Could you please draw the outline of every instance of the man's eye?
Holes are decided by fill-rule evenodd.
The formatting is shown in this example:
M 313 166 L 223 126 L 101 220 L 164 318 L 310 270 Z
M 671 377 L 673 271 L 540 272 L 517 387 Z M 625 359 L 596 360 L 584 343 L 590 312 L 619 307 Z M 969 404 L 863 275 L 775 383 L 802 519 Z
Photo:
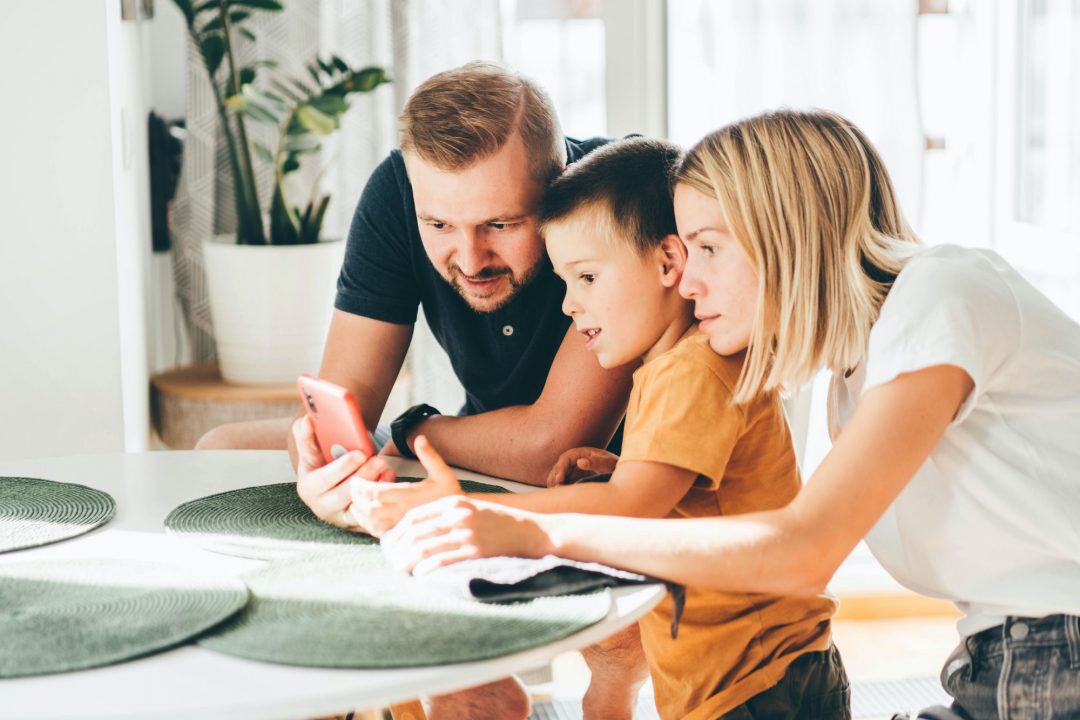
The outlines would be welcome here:
M 502 231 L 514 226 L 514 223 L 507 223 L 493 222 L 489 223 L 489 227 L 497 231 Z
M 443 230 L 447 227 L 447 223 L 437 222 L 429 222 L 429 226 L 437 230 Z

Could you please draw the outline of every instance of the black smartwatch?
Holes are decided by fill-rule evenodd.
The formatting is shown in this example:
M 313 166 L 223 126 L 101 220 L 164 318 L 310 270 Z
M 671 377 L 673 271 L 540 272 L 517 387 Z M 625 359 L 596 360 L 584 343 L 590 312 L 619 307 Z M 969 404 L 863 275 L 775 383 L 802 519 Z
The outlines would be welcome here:
M 394 443 L 401 455 L 408 458 L 417 459 L 407 442 L 407 438 L 412 429 L 429 417 L 441 414 L 436 408 L 426 404 L 420 404 L 409 408 L 391 422 L 391 436 Z

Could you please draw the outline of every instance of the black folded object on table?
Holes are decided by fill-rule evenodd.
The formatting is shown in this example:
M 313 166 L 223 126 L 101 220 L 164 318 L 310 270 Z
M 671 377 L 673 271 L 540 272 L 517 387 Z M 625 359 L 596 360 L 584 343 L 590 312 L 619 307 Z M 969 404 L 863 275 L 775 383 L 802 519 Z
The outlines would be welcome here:
M 505 603 L 523 601 L 540 597 L 587 593 L 606 588 L 664 583 L 673 597 L 674 611 L 671 631 L 673 639 L 677 637 L 677 631 L 685 600 L 685 587 L 649 576 L 594 563 L 579 562 L 549 555 L 538 559 L 507 557 L 496 557 L 467 560 L 442 567 L 423 576 L 424 581 L 460 597 L 487 603 Z

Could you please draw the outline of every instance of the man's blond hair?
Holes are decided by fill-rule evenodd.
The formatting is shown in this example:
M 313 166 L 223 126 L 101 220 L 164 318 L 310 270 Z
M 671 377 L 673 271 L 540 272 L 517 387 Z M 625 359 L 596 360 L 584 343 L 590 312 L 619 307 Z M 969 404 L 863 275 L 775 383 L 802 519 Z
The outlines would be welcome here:
M 401 115 L 400 147 L 445 170 L 461 170 L 497 152 L 516 131 L 522 139 L 529 157 L 531 173 L 543 187 L 560 173 L 566 162 L 565 141 L 550 98 L 534 81 L 491 63 L 474 62 L 436 74 L 419 86 L 408 100 Z
M 903 217 L 890 178 L 876 150 L 862 132 L 846 119 L 827 111 L 801 112 L 784 110 L 749 118 L 711 133 L 688 152 L 676 173 L 676 180 L 719 200 L 730 229 L 755 267 L 759 282 L 757 308 L 745 361 L 735 395 L 736 402 L 747 402 L 759 393 L 803 384 L 824 366 L 838 373 L 853 368 L 864 359 L 871 329 L 896 276 L 920 245 Z

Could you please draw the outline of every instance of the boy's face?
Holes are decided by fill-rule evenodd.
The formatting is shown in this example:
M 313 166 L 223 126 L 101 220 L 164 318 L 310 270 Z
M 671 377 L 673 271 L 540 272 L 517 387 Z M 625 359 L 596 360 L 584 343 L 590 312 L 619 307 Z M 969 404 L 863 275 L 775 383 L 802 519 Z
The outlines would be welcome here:
M 659 250 L 644 257 L 633 250 L 629 241 L 616 236 L 618 232 L 598 210 L 583 210 L 562 221 L 550 225 L 545 234 L 546 246 L 555 271 L 567 284 L 562 311 L 571 317 L 578 331 L 587 336 L 587 347 L 596 355 L 601 367 L 611 368 L 644 358 L 672 323 L 672 307 L 686 307 L 671 290 L 678 281 L 677 270 L 670 270 L 665 276 L 663 253 Z
M 680 295 L 695 302 L 695 313 L 700 329 L 708 335 L 710 347 L 720 355 L 732 355 L 747 349 L 756 309 L 759 283 L 756 271 L 729 227 L 719 200 L 680 182 L 674 192 L 675 215 L 679 234 L 687 249 L 687 261 L 679 287 Z
M 539 236 L 535 214 L 542 187 L 530 174 L 527 149 L 516 132 L 497 152 L 460 171 L 445 170 L 411 152 L 403 154 L 413 191 L 419 231 L 425 251 L 437 271 L 476 312 L 492 312 L 507 304 L 535 275 L 543 257 L 543 243 Z

